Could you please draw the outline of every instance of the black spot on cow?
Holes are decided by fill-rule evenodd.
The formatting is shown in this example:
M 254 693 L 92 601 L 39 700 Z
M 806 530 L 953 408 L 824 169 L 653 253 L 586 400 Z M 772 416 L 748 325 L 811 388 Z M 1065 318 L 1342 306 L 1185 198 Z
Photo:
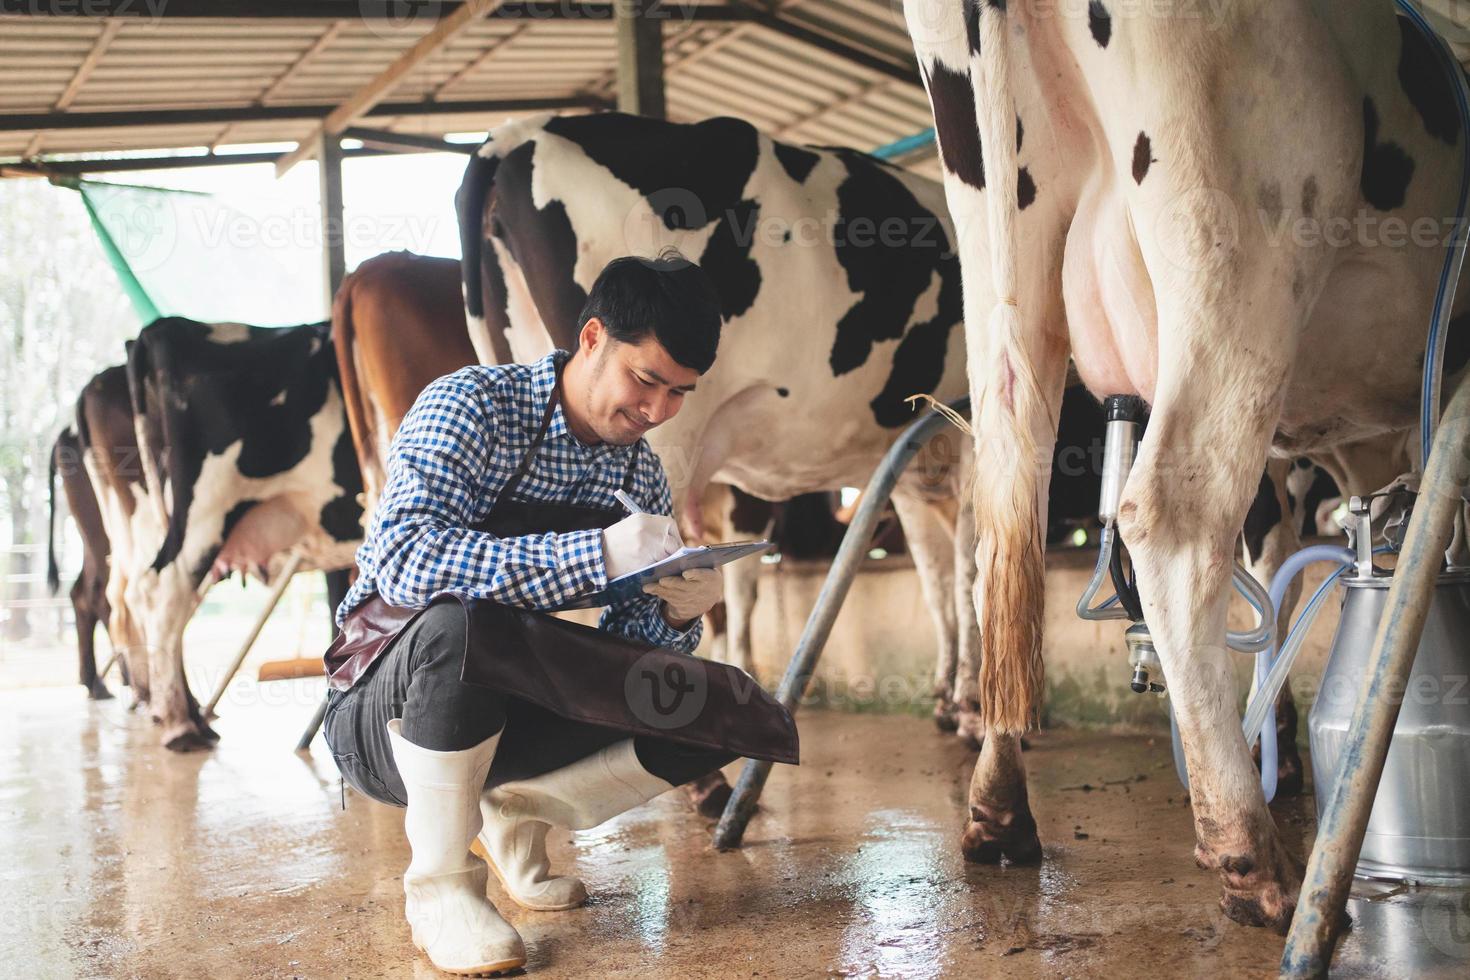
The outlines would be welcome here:
M 727 320 L 745 313 L 754 302 L 761 283 L 761 272 L 749 253 L 755 236 L 756 224 L 759 217 L 759 204 L 750 200 L 743 200 L 727 210 L 712 234 L 698 262 L 713 280 L 720 298 L 722 316 Z
M 572 140 L 595 162 L 648 199 L 670 228 L 702 228 L 742 200 L 744 191 L 756 164 L 759 147 L 757 130 L 746 121 L 720 116 L 695 124 L 682 124 L 622 113 L 596 113 L 587 115 L 554 117 L 545 124 L 546 131 Z
M 1151 152 L 1151 141 L 1145 132 L 1140 131 L 1134 146 L 1132 161 L 1132 175 L 1136 183 L 1141 185 L 1155 159 Z
M 1021 117 L 1017 113 L 1016 120 L 1016 150 L 1018 154 L 1023 149 L 1024 135 L 1024 129 Z
M 681 124 L 621 113 L 597 113 L 592 115 L 555 117 L 545 125 L 546 131 L 572 140 L 594 161 L 641 194 L 668 229 L 699 230 L 719 221 L 698 261 L 710 274 L 720 292 L 725 318 L 747 311 L 760 287 L 760 271 L 748 254 L 755 240 L 756 205 L 742 196 L 758 161 L 759 141 L 756 129 L 745 121 L 722 116 L 694 124 Z M 573 264 L 566 262 L 568 276 Z
M 1006 0 L 989 0 L 989 5 L 993 8 L 997 9 L 1003 12 L 1006 10 Z
M 1375 209 L 1386 211 L 1402 206 L 1406 198 L 1407 189 L 1415 168 L 1415 163 L 1400 145 L 1391 141 L 1379 142 L 1379 116 L 1371 97 L 1365 97 L 1363 103 L 1364 129 L 1364 150 L 1360 186 L 1364 199 Z
M 785 387 L 778 387 L 776 391 L 779 397 L 783 397 L 784 398 L 790 396 L 790 390 Z
M 498 168 L 491 208 L 496 236 L 524 271 L 526 285 L 556 347 L 574 349 L 579 324 L 577 320 L 587 295 L 573 276 L 579 248 L 577 237 L 562 200 L 547 200 L 545 207 L 538 207 L 533 198 L 532 185 L 538 147 L 535 142 L 526 142 L 505 156 Z M 486 319 L 495 318 L 505 327 L 509 327 L 506 287 L 499 266 L 492 253 L 484 264 Z
M 791 242 L 792 235 L 792 231 L 789 229 L 783 232 L 782 240 L 783 244 Z
M 359 539 L 363 536 L 362 509 L 358 502 L 358 497 L 362 490 L 362 479 L 350 429 L 345 428 L 334 447 L 332 459 L 334 481 L 343 488 L 343 493 L 329 501 L 322 507 L 319 517 L 322 528 L 334 541 L 343 542 Z
M 966 29 L 968 49 L 971 54 L 979 54 L 981 45 L 980 43 L 979 24 L 981 13 L 979 0 L 964 0 L 964 17 Z
M 1398 68 L 1398 77 L 1404 92 L 1424 123 L 1426 131 L 1435 138 L 1451 146 L 1457 142 L 1460 128 L 1460 116 L 1451 80 L 1446 77 L 1436 52 L 1427 38 L 1405 17 L 1398 17 L 1401 36 L 1401 47 Z
M 866 364 L 876 342 L 901 339 L 895 349 L 890 374 L 871 406 L 878 424 L 893 428 L 912 420 L 914 409 L 903 400 L 912 394 L 931 392 L 941 380 L 950 332 L 963 318 L 959 264 L 940 218 L 921 205 L 905 185 L 864 154 L 849 150 L 837 152 L 849 174 L 838 187 L 839 216 L 834 228 L 836 256 L 845 273 L 847 287 L 861 298 L 839 318 L 829 362 L 835 377 Z M 940 280 L 935 316 L 906 330 L 920 296 L 932 287 L 936 274 Z M 885 227 L 900 231 L 896 235 L 884 232 Z
M 938 263 L 934 271 L 941 277 L 936 314 L 932 318 L 916 325 L 904 335 L 894 353 L 891 372 L 883 388 L 870 404 L 877 422 L 885 427 L 897 427 L 915 420 L 914 406 L 906 400 L 912 395 L 932 393 L 942 380 L 951 331 L 962 317 L 963 300 L 957 259 L 949 259 Z
M 820 159 L 818 154 L 793 145 L 776 141 L 774 145 L 775 157 L 789 177 L 798 183 L 803 183 Z
M 1257 493 L 1247 513 L 1243 529 L 1246 548 L 1252 562 L 1258 561 L 1263 553 L 1265 540 L 1270 531 L 1280 523 L 1283 515 L 1274 485 L 1266 473 L 1263 472 Z
M 1448 377 L 1458 374 L 1470 363 L 1470 313 L 1463 313 L 1452 318 L 1447 325 L 1447 329 L 1442 366 L 1443 376 Z
M 1088 11 L 1089 28 L 1094 39 L 1101 48 L 1107 48 L 1112 32 L 1111 15 L 1100 0 L 1090 0 Z
M 1315 177 L 1309 175 L 1303 182 L 1301 201 L 1302 212 L 1307 217 L 1312 217 L 1315 211 L 1319 190 L 1318 182 Z
M 832 230 L 836 256 L 845 273 L 847 287 L 861 298 L 840 318 L 829 360 L 834 376 L 841 376 L 867 363 L 874 342 L 901 338 L 918 297 L 930 284 L 932 263 L 921 248 L 909 246 L 908 240 L 925 210 L 898 180 L 870 165 L 862 154 L 852 152 L 840 155 L 848 173 L 838 188 L 838 214 Z M 883 223 L 897 218 L 905 224 L 898 239 L 880 234 Z
M 1036 197 L 1036 186 L 1027 168 L 1021 167 L 1018 174 L 1018 208 L 1023 211 L 1032 204 Z
M 941 157 L 946 169 L 965 183 L 977 189 L 983 189 L 985 185 L 982 150 L 978 131 L 973 92 L 968 71 L 956 72 L 935 61 L 927 70 L 928 86 Z

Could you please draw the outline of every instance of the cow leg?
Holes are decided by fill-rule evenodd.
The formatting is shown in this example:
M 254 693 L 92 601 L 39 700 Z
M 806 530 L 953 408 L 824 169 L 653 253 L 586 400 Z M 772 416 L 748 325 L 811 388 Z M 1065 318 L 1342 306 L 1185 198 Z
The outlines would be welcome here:
M 101 591 L 99 583 L 91 581 L 85 573 L 76 580 L 71 591 L 71 596 L 77 633 L 79 662 L 79 683 L 87 689 L 89 698 L 95 700 L 111 699 L 112 695 L 99 676 L 95 657 L 95 632 L 100 619 L 96 606 Z
M 1294 461 L 1287 459 L 1270 459 L 1267 464 L 1255 497 L 1246 516 L 1242 534 L 1244 545 L 1244 563 L 1248 571 L 1264 586 L 1269 586 L 1277 571 L 1289 556 L 1302 548 L 1296 516 L 1288 498 L 1287 479 L 1294 467 Z M 1277 797 L 1284 798 L 1299 795 L 1303 787 L 1304 769 L 1297 745 L 1297 714 L 1287 679 L 1276 700 L 1277 756 Z M 1293 612 L 1300 597 L 1301 585 L 1299 576 L 1283 598 L 1278 625 L 1276 647 L 1279 652 L 1286 640 Z M 1258 770 L 1261 764 L 1260 744 L 1258 740 L 1252 747 L 1252 757 Z
M 1269 812 L 1239 724 L 1231 653 L 1224 644 L 1227 605 L 1237 536 L 1256 487 L 1289 366 L 1282 341 L 1272 344 L 1245 325 L 1251 320 L 1281 334 L 1283 320 L 1254 314 L 1215 321 L 1249 333 L 1232 349 L 1249 350 L 1255 357 L 1221 357 L 1218 340 L 1201 327 L 1176 340 L 1183 351 L 1161 351 L 1160 361 L 1178 370 L 1161 378 L 1153 413 L 1120 507 L 1119 528 L 1136 570 L 1143 610 L 1166 676 L 1186 758 L 1197 837 L 1196 862 L 1219 871 L 1224 882 L 1223 909 L 1234 921 L 1286 930 L 1301 882 L 1301 865 L 1285 850 Z M 1243 283 L 1228 283 L 1218 292 L 1248 301 L 1256 292 Z M 1161 332 L 1168 313 L 1161 309 Z
M 116 581 L 119 577 L 115 575 L 109 579 L 107 592 L 109 603 L 108 635 L 132 693 L 130 712 L 151 702 L 151 674 L 147 661 L 147 649 L 140 632 L 139 626 L 125 599 L 123 586 Z
M 197 702 L 189 689 L 184 667 L 182 640 L 184 630 L 195 608 L 195 590 L 176 564 L 157 572 L 151 571 L 129 589 L 129 597 L 146 609 L 149 672 L 153 691 L 151 710 L 155 721 L 162 726 L 161 741 L 171 751 L 192 751 L 211 747 L 219 737 L 202 717 Z
M 900 486 L 891 498 L 902 527 L 925 603 L 933 620 L 938 649 L 933 687 L 935 723 L 943 731 L 953 731 L 956 726 L 956 708 L 954 700 L 954 685 L 957 660 L 957 628 L 954 598 L 954 540 L 951 531 L 934 505 Z
M 1006 860 L 1018 864 L 1031 864 L 1040 861 L 1042 852 L 1035 821 L 1030 811 L 1019 735 L 991 731 L 983 741 L 980 758 L 973 773 L 968 798 L 970 820 L 962 840 L 962 851 L 966 859 L 974 862 L 993 864 Z
M 760 555 L 753 555 L 725 566 L 724 571 L 725 635 L 725 661 L 749 673 L 754 672 L 752 637 L 753 615 L 756 603 L 761 563 Z
M 972 748 L 979 750 L 984 734 L 984 727 L 980 712 L 978 686 L 982 657 L 979 624 L 976 612 L 978 569 L 975 554 L 975 520 L 973 508 L 961 506 L 957 516 L 954 543 L 954 556 L 955 567 L 953 601 L 956 609 L 957 655 L 954 695 L 956 714 L 956 734 Z

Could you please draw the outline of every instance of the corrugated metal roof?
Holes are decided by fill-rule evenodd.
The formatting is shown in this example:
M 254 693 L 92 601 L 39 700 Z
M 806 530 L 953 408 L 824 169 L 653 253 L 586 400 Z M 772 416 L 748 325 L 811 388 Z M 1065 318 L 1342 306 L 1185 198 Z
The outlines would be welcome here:
M 235 18 L 0 15 L 0 114 L 125 112 L 335 106 L 385 69 L 435 25 L 433 18 L 251 16 Z M 671 8 L 664 26 L 665 84 L 670 119 L 691 121 L 721 114 L 737 115 L 784 139 L 872 149 L 932 125 L 897 0 L 776 0 L 768 5 L 740 4 L 732 14 L 779 15 L 798 37 L 750 20 L 694 20 L 687 11 L 709 5 L 707 0 Z M 520 112 L 452 111 L 452 104 L 534 99 L 613 99 L 616 50 L 612 21 L 587 4 L 561 3 L 559 16 L 503 15 L 475 22 L 419 65 L 394 88 L 387 102 L 438 107 L 433 115 L 374 115 L 361 125 L 425 135 L 482 131 Z M 14 118 L 0 134 L 0 159 L 98 151 L 161 149 L 299 140 L 311 134 L 318 117 L 243 121 L 155 120 L 135 126 L 16 128 Z M 853 61 L 803 39 L 802 31 L 839 41 L 867 60 Z M 335 8 L 329 1 L 309 4 L 312 13 Z M 453 5 L 427 4 L 441 14 Z

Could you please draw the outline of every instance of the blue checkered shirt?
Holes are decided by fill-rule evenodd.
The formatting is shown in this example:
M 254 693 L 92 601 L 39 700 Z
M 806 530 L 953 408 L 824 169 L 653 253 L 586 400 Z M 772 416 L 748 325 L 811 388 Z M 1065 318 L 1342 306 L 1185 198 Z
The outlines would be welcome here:
M 375 591 L 394 607 L 421 608 L 441 594 L 487 599 L 530 609 L 554 609 L 574 597 L 604 588 L 607 580 L 600 529 L 500 538 L 468 528 L 485 518 L 532 443 L 555 384 L 557 362 L 569 356 L 559 350 L 535 363 L 466 367 L 427 386 L 400 425 L 389 451 L 387 481 L 369 532 L 356 557 L 360 576 L 336 612 L 337 623 Z M 584 445 L 570 433 L 560 404 L 556 405 L 534 462 L 517 487 L 516 496 L 532 500 L 617 509 L 614 491 L 621 488 L 633 446 Z M 698 620 L 682 633 L 664 621 L 657 596 L 643 596 L 607 607 L 599 621 L 599 628 L 688 653 L 698 645 L 702 628 Z M 648 513 L 671 514 L 671 491 L 657 455 L 642 441 L 630 493 Z

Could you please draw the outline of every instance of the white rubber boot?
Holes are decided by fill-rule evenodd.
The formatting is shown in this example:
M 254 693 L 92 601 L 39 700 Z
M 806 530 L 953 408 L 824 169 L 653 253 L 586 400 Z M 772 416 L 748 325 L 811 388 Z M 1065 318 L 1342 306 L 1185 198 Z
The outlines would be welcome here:
M 484 865 L 468 852 L 481 826 L 479 798 L 499 740 L 498 735 L 467 750 L 450 752 L 429 750 L 408 742 L 402 735 L 398 718 L 387 723 L 394 758 L 407 793 L 405 829 L 413 857 L 404 877 L 405 913 L 415 943 L 442 972 L 479 977 L 524 966 L 526 952 L 518 932 L 500 916 L 486 895 L 487 875 Z
M 478 838 L 489 864 L 512 899 L 531 910 L 552 911 L 575 908 L 587 900 L 585 885 L 573 876 L 551 876 L 545 845 L 546 833 L 552 825 L 570 829 L 589 829 L 672 788 L 671 784 L 647 772 L 637 759 L 632 739 L 621 741 L 560 769 L 533 778 L 507 783 L 486 792 L 481 799 L 483 826 Z

